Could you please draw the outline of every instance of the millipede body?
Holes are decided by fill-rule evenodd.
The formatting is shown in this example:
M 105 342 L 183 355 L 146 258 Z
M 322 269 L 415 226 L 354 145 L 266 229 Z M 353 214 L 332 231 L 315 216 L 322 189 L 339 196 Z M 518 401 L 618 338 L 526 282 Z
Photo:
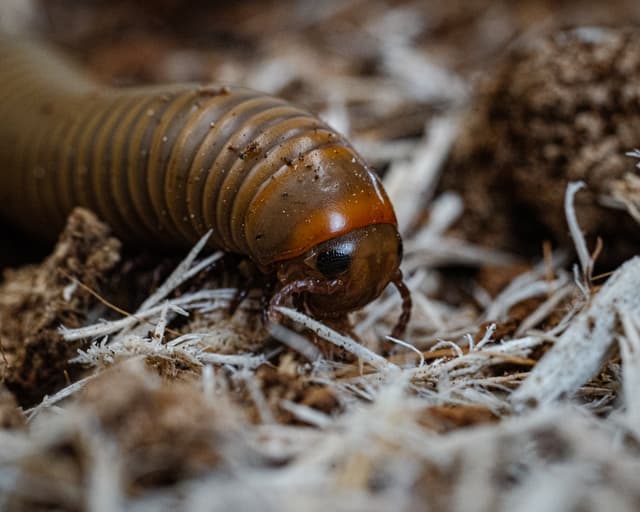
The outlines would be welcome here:
M 402 323 L 407 321 L 410 303 L 398 269 L 402 250 L 393 208 L 378 178 L 343 137 L 308 112 L 283 100 L 245 88 L 188 84 L 124 88 L 102 86 L 39 43 L 0 40 L 0 215 L 32 234 L 49 239 L 54 238 L 72 209 L 78 206 L 89 208 L 110 224 L 119 237 L 136 243 L 170 246 L 190 246 L 210 230 L 211 246 L 249 257 L 262 272 L 277 276 L 278 287 L 272 302 L 279 304 L 290 295 L 301 296 L 315 315 L 338 315 L 361 307 L 379 295 L 389 282 L 395 282 L 405 297 Z

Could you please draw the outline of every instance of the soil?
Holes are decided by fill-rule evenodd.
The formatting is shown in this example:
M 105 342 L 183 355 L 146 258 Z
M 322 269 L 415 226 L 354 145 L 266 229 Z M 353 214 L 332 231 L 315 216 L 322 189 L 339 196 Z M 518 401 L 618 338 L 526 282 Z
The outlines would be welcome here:
M 120 242 L 110 236 L 110 230 L 91 213 L 85 210 L 78 209 L 71 215 L 54 251 L 42 264 L 5 270 L 4 279 L 0 287 L 0 338 L 2 345 L 4 383 L 22 405 L 28 406 L 38 402 L 46 395 L 58 389 L 73 376 L 77 376 L 79 370 L 67 362 L 77 351 L 77 346 L 64 341 L 60 333 L 60 326 L 76 327 L 85 322 L 88 309 L 96 303 L 96 299 L 84 289 L 72 294 L 69 300 L 65 299 L 65 290 L 70 284 L 70 279 L 79 281 L 92 289 L 100 289 L 120 259 Z

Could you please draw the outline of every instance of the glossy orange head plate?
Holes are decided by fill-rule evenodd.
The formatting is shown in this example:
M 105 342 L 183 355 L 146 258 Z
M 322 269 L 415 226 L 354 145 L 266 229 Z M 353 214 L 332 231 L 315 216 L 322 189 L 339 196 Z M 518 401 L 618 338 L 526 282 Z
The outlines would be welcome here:
M 353 149 L 342 145 L 323 147 L 310 151 L 294 161 L 284 165 L 265 182 L 253 199 L 246 222 L 245 235 L 253 260 L 266 267 L 280 261 L 293 259 L 307 252 L 313 247 L 330 239 L 373 224 L 386 224 L 397 225 L 394 210 L 377 176 L 370 170 Z

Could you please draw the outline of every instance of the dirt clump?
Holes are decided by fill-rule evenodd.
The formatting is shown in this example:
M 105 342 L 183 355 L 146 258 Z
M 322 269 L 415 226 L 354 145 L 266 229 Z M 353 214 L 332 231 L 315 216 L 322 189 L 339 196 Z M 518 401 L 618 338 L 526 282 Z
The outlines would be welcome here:
M 220 434 L 217 430 L 220 422 L 213 407 L 206 399 L 198 382 L 192 379 L 181 381 L 164 381 L 149 371 L 138 361 L 130 361 L 109 370 L 87 386 L 79 396 L 78 405 L 96 417 L 104 434 L 117 439 L 124 462 L 126 481 L 132 489 L 141 486 L 154 486 L 170 484 L 182 479 L 194 476 L 217 465 L 220 460 L 218 443 Z
M 611 264 L 622 261 L 636 252 L 640 238 L 637 221 L 625 212 L 624 200 L 619 197 L 620 181 L 635 173 L 634 160 L 624 155 L 640 144 L 640 31 L 633 29 L 583 28 L 556 33 L 524 44 L 509 54 L 480 91 L 444 174 L 443 188 L 457 190 L 463 195 L 466 211 L 456 229 L 465 237 L 485 245 L 539 255 L 541 239 L 549 238 L 564 246 L 571 247 L 564 211 L 564 196 L 568 182 L 584 180 L 587 188 L 576 195 L 577 218 L 592 248 L 596 237 L 602 237 L 604 244 L 603 260 Z
M 134 495 L 149 487 L 159 488 L 217 469 L 222 463 L 221 453 L 225 438 L 231 438 L 227 428 L 234 417 L 228 409 L 223 415 L 215 406 L 215 401 L 206 398 L 198 381 L 166 382 L 147 370 L 141 361 L 131 360 L 111 368 L 89 382 L 69 406 L 65 415 L 56 418 L 47 414 L 37 417 L 28 434 L 38 447 L 21 458 L 21 468 L 16 488 L 25 488 L 26 481 L 31 483 L 28 494 L 13 495 L 10 500 L 12 510 L 38 510 L 62 507 L 71 510 L 90 500 L 96 485 L 102 485 L 118 472 L 118 478 L 107 485 L 114 485 L 114 499 L 119 493 Z M 102 484 L 98 483 L 92 473 L 97 465 L 103 467 Z M 54 430 L 57 435 L 48 435 L 47 430 Z M 53 481 L 58 482 L 55 487 L 49 485 Z
M 59 329 L 61 325 L 68 327 L 77 327 L 86 321 L 87 310 L 99 302 L 88 291 L 75 283 L 80 282 L 93 289 L 97 289 L 120 260 L 120 241 L 110 236 L 110 229 L 87 210 L 77 209 L 70 216 L 66 226 L 52 254 L 40 265 L 22 267 L 16 270 L 5 270 L 4 280 L 0 288 L 0 340 L 3 356 L 0 360 L 6 386 L 14 393 L 21 405 L 33 404 L 62 386 L 74 370 L 68 361 L 75 353 L 77 346 L 63 340 Z

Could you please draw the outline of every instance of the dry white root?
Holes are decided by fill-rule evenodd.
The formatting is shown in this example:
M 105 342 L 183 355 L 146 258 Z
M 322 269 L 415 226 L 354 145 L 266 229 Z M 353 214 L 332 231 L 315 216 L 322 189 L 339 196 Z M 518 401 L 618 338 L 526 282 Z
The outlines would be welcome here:
M 606 360 L 609 352 L 620 335 L 619 312 L 624 311 L 629 317 L 640 318 L 640 257 L 635 257 L 620 267 L 593 298 L 587 308 L 580 313 L 553 346 L 537 364 L 520 388 L 512 394 L 511 401 L 517 409 L 527 405 L 545 405 L 562 397 L 568 397 L 572 395 L 598 372 Z
M 614 345 L 621 335 L 619 314 L 623 313 L 627 319 L 626 327 L 633 320 L 640 318 L 640 257 L 635 257 L 619 267 L 597 294 L 593 297 L 589 288 L 594 262 L 589 253 L 577 220 L 573 203 L 575 195 L 585 184 L 581 182 L 568 184 L 565 201 L 565 208 L 570 232 L 575 245 L 582 273 L 574 267 L 575 283 L 585 296 L 587 304 L 555 342 L 553 347 L 536 365 L 523 384 L 511 395 L 510 400 L 516 410 L 521 410 L 527 406 L 546 405 L 561 398 L 570 398 L 601 369 Z

